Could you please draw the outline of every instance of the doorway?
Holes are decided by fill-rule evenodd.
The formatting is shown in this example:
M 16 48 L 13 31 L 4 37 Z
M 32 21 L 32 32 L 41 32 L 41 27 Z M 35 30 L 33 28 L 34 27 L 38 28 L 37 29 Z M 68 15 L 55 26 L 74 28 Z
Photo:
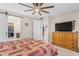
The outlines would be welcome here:
M 21 19 L 17 17 L 12 16 L 8 16 L 8 40 L 19 39 L 21 38 Z
M 33 20 L 33 39 L 39 40 L 43 40 L 44 39 L 43 36 L 43 31 L 42 24 L 43 26 L 42 20 Z

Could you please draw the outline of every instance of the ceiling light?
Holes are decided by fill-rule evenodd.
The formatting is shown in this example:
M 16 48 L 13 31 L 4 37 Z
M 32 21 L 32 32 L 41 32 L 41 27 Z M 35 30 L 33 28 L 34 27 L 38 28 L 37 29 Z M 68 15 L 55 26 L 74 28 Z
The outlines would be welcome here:
M 38 10 L 40 9 L 35 9 L 36 12 L 40 11 Z

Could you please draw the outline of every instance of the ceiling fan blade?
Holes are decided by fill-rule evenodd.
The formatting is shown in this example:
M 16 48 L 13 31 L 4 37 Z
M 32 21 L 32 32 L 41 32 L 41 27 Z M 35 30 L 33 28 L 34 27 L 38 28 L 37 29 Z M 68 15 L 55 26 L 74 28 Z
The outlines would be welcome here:
M 35 14 L 35 10 L 32 14 L 32 15 Z
M 21 5 L 32 8 L 34 8 L 30 6 L 22 3 L 18 3 Z
M 39 4 L 40 3 L 35 3 L 38 8 Z
M 25 12 L 28 11 L 32 11 L 34 9 L 30 9 L 28 10 L 24 10 Z
M 44 3 L 39 3 L 40 8 L 43 4 Z
M 33 6 L 36 7 L 36 5 L 37 4 L 33 3 Z
M 34 4 L 33 2 L 33 6 L 36 7 L 37 7 L 35 2 Z
M 41 10 L 41 11 L 49 14 L 50 13 L 44 10 Z
M 34 7 L 38 7 L 39 5 L 39 3 L 33 3 Z
M 41 7 L 41 9 L 53 8 L 56 6 L 48 6 L 46 7 Z
M 40 10 L 39 12 L 38 12 L 41 17 L 41 15 Z

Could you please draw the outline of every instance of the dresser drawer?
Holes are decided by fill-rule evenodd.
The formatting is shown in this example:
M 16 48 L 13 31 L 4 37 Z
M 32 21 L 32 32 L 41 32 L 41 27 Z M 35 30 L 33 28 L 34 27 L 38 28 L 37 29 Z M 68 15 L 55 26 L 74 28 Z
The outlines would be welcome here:
M 52 39 L 52 43 L 58 46 L 60 46 L 64 48 L 65 48 L 76 51 L 78 48 L 78 33 L 76 32 L 53 32 L 52 37 L 53 35 Z

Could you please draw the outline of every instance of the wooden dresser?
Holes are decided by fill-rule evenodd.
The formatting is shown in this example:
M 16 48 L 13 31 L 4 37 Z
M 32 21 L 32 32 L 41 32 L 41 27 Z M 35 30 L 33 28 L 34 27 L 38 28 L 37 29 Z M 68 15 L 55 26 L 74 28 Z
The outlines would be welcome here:
M 78 49 L 78 33 L 76 32 L 52 32 L 52 44 L 65 48 L 75 51 L 79 50 Z

